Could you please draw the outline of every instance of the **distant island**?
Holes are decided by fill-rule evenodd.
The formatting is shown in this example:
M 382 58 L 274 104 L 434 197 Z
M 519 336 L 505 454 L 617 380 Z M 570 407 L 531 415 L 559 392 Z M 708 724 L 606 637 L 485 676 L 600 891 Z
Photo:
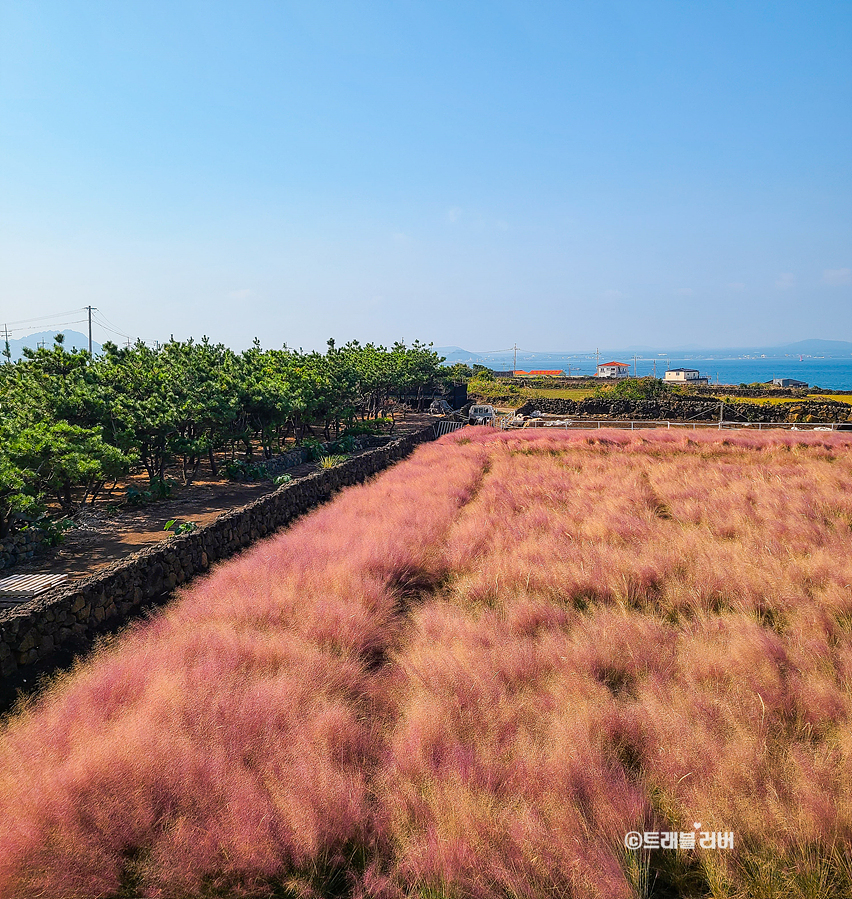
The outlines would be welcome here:
M 780 358 L 797 355 L 815 357 L 852 358 L 852 342 L 839 340 L 806 339 L 792 343 L 778 346 L 734 347 L 707 348 L 694 345 L 670 347 L 631 346 L 618 348 L 603 348 L 598 351 L 599 356 L 632 358 L 636 354 L 661 357 L 693 357 L 705 359 L 719 356 L 740 358 L 751 356 L 764 356 L 770 358 Z M 470 365 L 475 364 L 504 363 L 514 359 L 516 352 L 512 349 L 487 352 L 469 350 L 456 346 L 444 346 L 434 348 L 450 365 L 460 362 Z M 594 349 L 537 351 L 517 349 L 517 360 L 534 360 L 543 362 L 549 359 L 560 360 L 572 357 L 590 357 L 596 354 Z

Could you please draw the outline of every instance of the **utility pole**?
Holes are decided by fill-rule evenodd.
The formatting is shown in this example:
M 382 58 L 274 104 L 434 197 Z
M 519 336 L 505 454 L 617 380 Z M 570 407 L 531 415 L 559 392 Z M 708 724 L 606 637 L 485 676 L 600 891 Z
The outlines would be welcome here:
M 597 371 L 599 364 L 599 348 L 596 348 L 595 357 L 596 355 L 596 370 L 595 374 L 597 375 Z
M 6 364 L 11 364 L 11 352 L 9 344 L 9 334 L 7 325 L 4 324 L 4 335 L 5 339 L 4 350 L 3 354 L 6 360 Z
M 638 377 L 637 376 L 637 356 L 634 352 L 634 378 Z
M 516 342 L 513 346 L 514 353 L 513 358 L 513 375 L 517 368 L 517 347 Z
M 90 355 L 92 355 L 92 311 L 97 308 L 89 305 L 84 308 L 88 311 L 88 350 Z
M 653 376 L 655 380 L 656 378 L 656 358 L 654 358 L 653 363 Z
M 722 427 L 723 418 L 724 400 L 720 400 L 719 426 L 720 431 Z

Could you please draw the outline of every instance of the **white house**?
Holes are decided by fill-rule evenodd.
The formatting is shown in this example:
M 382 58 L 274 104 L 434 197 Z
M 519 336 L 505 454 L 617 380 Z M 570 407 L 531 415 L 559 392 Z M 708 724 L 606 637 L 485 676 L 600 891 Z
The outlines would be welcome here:
M 682 368 L 666 370 L 664 377 L 664 382 L 670 383 L 689 384 L 708 384 L 708 378 L 701 376 L 699 370 Z
M 602 378 L 612 378 L 616 379 L 627 378 L 629 375 L 629 365 L 620 362 L 612 361 L 613 362 L 598 364 L 595 377 Z

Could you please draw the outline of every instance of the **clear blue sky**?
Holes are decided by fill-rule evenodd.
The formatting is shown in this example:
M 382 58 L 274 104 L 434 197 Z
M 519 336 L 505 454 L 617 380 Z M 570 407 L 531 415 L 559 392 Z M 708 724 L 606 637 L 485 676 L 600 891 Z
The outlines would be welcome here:
M 852 2 L 498 2 L 189 2 L 24 2 L 1 0 L 0 19 L 0 324 L 95 304 L 124 332 L 150 340 L 206 334 L 239 349 L 257 335 L 265 346 L 323 347 L 327 337 L 384 341 L 421 339 L 483 351 L 517 344 L 540 351 L 640 344 L 764 345 L 814 337 L 852 340 Z

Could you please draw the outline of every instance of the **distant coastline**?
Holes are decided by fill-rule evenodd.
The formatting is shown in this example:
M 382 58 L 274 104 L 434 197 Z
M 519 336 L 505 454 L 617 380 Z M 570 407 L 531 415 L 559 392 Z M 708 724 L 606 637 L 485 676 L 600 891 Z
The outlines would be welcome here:
M 776 378 L 793 378 L 821 388 L 836 390 L 852 390 L 852 344 L 840 341 L 802 341 L 801 344 L 770 348 L 744 348 L 713 350 L 639 350 L 634 348 L 594 352 L 534 352 L 517 350 L 517 366 L 519 370 L 542 369 L 560 369 L 572 375 L 594 375 L 597 358 L 601 361 L 615 360 L 630 364 L 630 375 L 661 377 L 667 368 L 681 367 L 696 368 L 713 383 L 736 385 L 741 383 L 766 382 Z M 439 347 L 435 350 L 446 358 L 446 366 L 461 362 L 469 365 L 481 364 L 493 369 L 512 369 L 514 362 L 514 352 L 476 353 L 457 347 Z M 801 350 L 791 351 L 790 346 L 824 343 L 849 349 L 815 354 Z

